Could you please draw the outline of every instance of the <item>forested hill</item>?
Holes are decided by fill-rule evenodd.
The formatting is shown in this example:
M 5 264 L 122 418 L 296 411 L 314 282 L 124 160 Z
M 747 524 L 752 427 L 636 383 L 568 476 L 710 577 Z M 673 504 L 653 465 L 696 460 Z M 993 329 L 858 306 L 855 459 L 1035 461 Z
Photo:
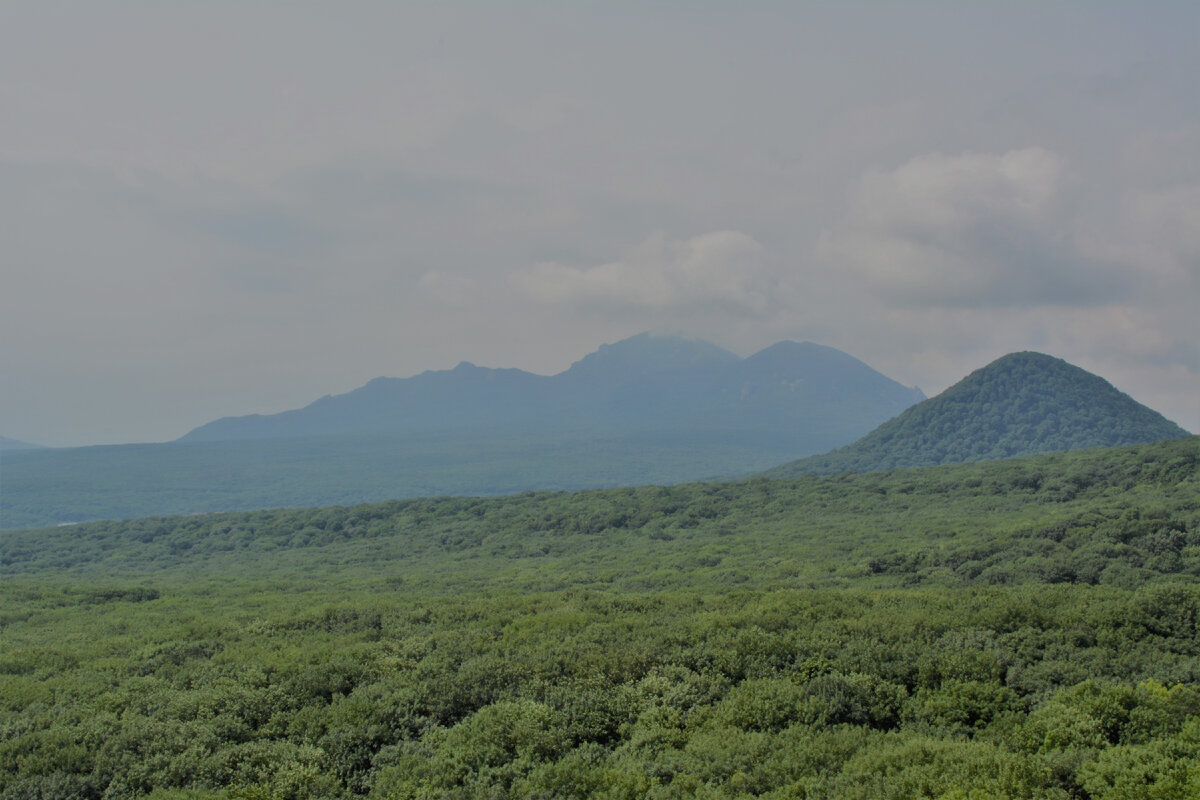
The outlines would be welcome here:
M 831 474 L 998 459 L 1048 452 L 1152 442 L 1187 436 L 1188 432 L 1120 391 L 1100 377 L 1060 359 L 1034 352 L 1011 353 L 976 371 L 937 396 L 913 406 L 854 443 L 827 454 L 809 457 L 768 471 L 767 476 L 780 477 L 802 474 Z
M 645 430 L 683 442 L 722 430 L 741 443 L 766 437 L 786 443 L 797 454 L 818 452 L 849 442 L 924 397 L 918 390 L 903 386 L 843 352 L 813 343 L 781 342 L 745 359 L 710 343 L 677 337 L 642 334 L 601 348 L 555 376 L 543 376 L 515 369 L 492 369 L 463 362 L 452 370 L 428 371 L 409 378 L 377 378 L 349 393 L 324 397 L 303 408 L 275 414 L 224 418 L 204 425 L 181 437 L 185 442 L 358 434 L 471 433 L 484 438 L 532 434 L 610 436 Z

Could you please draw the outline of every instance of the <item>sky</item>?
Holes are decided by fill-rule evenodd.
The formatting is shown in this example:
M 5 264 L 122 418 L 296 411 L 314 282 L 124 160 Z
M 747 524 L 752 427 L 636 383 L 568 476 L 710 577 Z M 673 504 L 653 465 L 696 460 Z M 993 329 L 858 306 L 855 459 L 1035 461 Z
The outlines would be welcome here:
M 747 355 L 782 339 L 830 344 L 931 396 L 1006 352 L 1037 349 L 1086 368 L 1192 431 L 1200 431 L 1200 3 L 1184 2 L 522 2 L 75 2 L 0 0 L 0 435 L 53 446 L 171 440 L 216 417 L 292 409 L 382 375 L 400 377 L 469 362 L 555 374 L 599 346 L 645 331 L 691 335 Z

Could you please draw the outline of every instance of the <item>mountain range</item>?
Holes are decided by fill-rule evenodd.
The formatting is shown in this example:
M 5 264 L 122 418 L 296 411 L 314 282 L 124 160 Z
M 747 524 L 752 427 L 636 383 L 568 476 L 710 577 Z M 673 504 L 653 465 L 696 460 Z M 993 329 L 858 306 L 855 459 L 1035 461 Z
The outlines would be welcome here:
M 938 395 L 910 407 L 854 443 L 826 454 L 809 457 L 768 471 L 769 477 L 789 477 L 801 474 L 830 474 L 989 460 L 1094 447 L 1139 444 L 1189 436 L 1187 431 L 1113 387 L 1104 379 L 1060 359 L 1036 352 L 1017 352 L 1005 356 L 976 371 Z
M 464 362 L 450 370 L 428 371 L 409 378 L 377 378 L 346 394 L 326 396 L 302 408 L 275 414 L 223 418 L 199 427 L 180 438 L 181 443 L 325 435 L 471 433 L 489 437 L 526 435 L 624 435 L 645 432 L 661 437 L 725 436 L 773 440 L 798 454 L 814 453 L 847 443 L 925 397 L 919 389 L 905 387 L 844 352 L 814 343 L 782 341 L 745 359 L 706 341 L 642 334 L 600 348 L 557 375 L 543 376 L 516 369 L 491 369 Z
M 95 519 L 285 507 L 319 506 L 436 495 L 499 495 L 537 489 L 558 490 L 675 483 L 757 472 L 790 459 L 847 444 L 924 396 L 918 390 L 904 387 L 843 352 L 811 343 L 782 342 L 745 359 L 707 342 L 642 334 L 598 349 L 556 376 L 541 376 L 515 369 L 491 369 L 468 364 L 405 378 L 378 378 L 346 394 L 324 397 L 305 407 L 277 414 L 226 418 L 203 425 L 174 442 L 5 452 L 4 491 L 0 498 L 0 528 L 36 527 Z
M 560 490 L 676 483 L 755 473 L 781 477 L 984 460 L 1078 448 L 1148 442 L 1185 436 L 1187 432 L 1120 392 L 1101 378 L 1051 356 L 1016 352 L 978 370 L 933 399 L 897 383 L 843 352 L 812 343 L 781 342 L 745 359 L 704 341 L 642 334 L 598 349 L 556 376 L 542 376 L 514 369 L 490 369 L 467 364 L 406 378 L 378 378 L 346 394 L 324 397 L 303 408 L 276 414 L 226 418 L 200 426 L 173 443 L 4 451 L 4 491 L 0 498 L 0 528 L 34 527 L 96 519 L 286 507 L 309 507 L 439 495 L 501 495 L 533 490 Z

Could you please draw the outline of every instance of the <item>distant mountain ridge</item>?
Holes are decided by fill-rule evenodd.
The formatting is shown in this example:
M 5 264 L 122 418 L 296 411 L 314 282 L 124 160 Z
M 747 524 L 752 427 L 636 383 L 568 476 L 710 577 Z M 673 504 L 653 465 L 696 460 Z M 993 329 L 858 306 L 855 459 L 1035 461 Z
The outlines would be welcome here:
M 179 439 L 183 442 L 379 433 L 481 432 L 490 435 L 519 435 L 530 431 L 621 435 L 642 430 L 662 436 L 701 429 L 708 435 L 775 437 L 789 442 L 797 453 L 816 452 L 850 441 L 924 397 L 919 390 L 903 386 L 842 351 L 811 343 L 781 342 L 745 359 L 711 343 L 677 337 L 642 334 L 600 348 L 557 375 L 543 376 L 516 369 L 491 369 L 463 362 L 451 370 L 428 371 L 409 378 L 377 378 L 346 394 L 324 397 L 307 406 L 276 414 L 224 418 L 199 427 Z
M 988 460 L 1094 447 L 1139 444 L 1189 436 L 1187 431 L 1113 387 L 1107 380 L 1060 359 L 1036 352 L 1011 353 L 976 371 L 937 396 L 914 405 L 855 442 L 830 453 L 805 458 L 767 471 L 767 477 L 790 477 L 802 474 L 829 474 Z
M 923 397 L 843 352 L 811 343 L 782 342 L 746 359 L 705 341 L 643 334 L 599 348 L 556 376 L 542 376 L 516 369 L 491 369 L 463 362 L 451 369 L 425 372 L 409 378 L 377 378 L 348 393 L 323 397 L 305 407 L 276 414 L 225 418 L 200 427 L 176 442 L 4 453 L 4 491 L 0 498 L 0 528 L 31 527 L 101 518 L 341 504 L 420 496 L 506 494 L 534 490 L 562 490 L 686 482 L 754 473 L 789 459 L 849 443 Z

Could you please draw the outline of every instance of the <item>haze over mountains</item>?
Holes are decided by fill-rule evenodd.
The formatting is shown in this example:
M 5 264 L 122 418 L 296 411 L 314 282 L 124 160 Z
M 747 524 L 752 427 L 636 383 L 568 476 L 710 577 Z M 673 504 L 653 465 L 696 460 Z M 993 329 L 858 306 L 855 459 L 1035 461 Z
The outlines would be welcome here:
M 673 483 L 752 473 L 800 456 L 844 445 L 923 397 L 918 390 L 904 387 L 843 352 L 811 343 L 782 342 L 746 359 L 707 342 L 643 334 L 599 349 L 557 376 L 542 376 L 514 369 L 490 369 L 467 364 L 406 378 L 378 378 L 356 390 L 283 413 L 223 419 L 200 427 L 176 442 L 16 452 L 5 454 L 5 490 L 0 499 L 0 528 L 32 527 L 96 519 L 282 507 L 306 507 L 436 495 L 500 495 L 536 489 L 559 490 Z
M 643 334 L 598 349 L 555 376 L 542 376 L 516 369 L 491 369 L 464 362 L 451 370 L 429 371 L 410 378 L 378 378 L 347 394 L 324 397 L 301 409 L 275 414 L 225 418 L 199 427 L 178 440 L 184 442 L 377 433 L 477 432 L 486 436 L 554 433 L 560 435 L 618 435 L 646 431 L 657 435 L 759 437 L 776 441 L 799 453 L 818 452 L 844 444 L 925 397 L 918 389 L 905 387 L 839 350 L 811 343 L 780 342 L 745 359 L 708 342 Z
M 989 460 L 1093 447 L 1139 444 L 1189 436 L 1186 430 L 1116 389 L 1104 379 L 1060 359 L 1036 352 L 1011 353 L 976 371 L 938 395 L 913 406 L 854 443 L 830 453 L 806 458 L 767 472 L 772 477 L 788 477 L 806 473 L 830 474 Z
M 358 389 L 279 414 L 226 418 L 201 426 L 177 441 L 162 444 L 5 451 L 0 528 L 30 527 L 97 519 L 280 507 L 309 507 L 439 495 L 478 495 L 676 483 L 767 471 L 773 477 L 974 461 L 1086 447 L 1140 443 L 1185 436 L 1188 432 L 1113 388 L 1107 381 L 1056 358 L 1035 353 L 1013 353 L 972 374 L 937 397 L 916 404 L 923 397 L 839 350 L 810 343 L 781 342 L 745 359 L 708 342 L 643 334 L 600 348 L 555 376 L 463 364 L 406 378 L 376 378 Z

